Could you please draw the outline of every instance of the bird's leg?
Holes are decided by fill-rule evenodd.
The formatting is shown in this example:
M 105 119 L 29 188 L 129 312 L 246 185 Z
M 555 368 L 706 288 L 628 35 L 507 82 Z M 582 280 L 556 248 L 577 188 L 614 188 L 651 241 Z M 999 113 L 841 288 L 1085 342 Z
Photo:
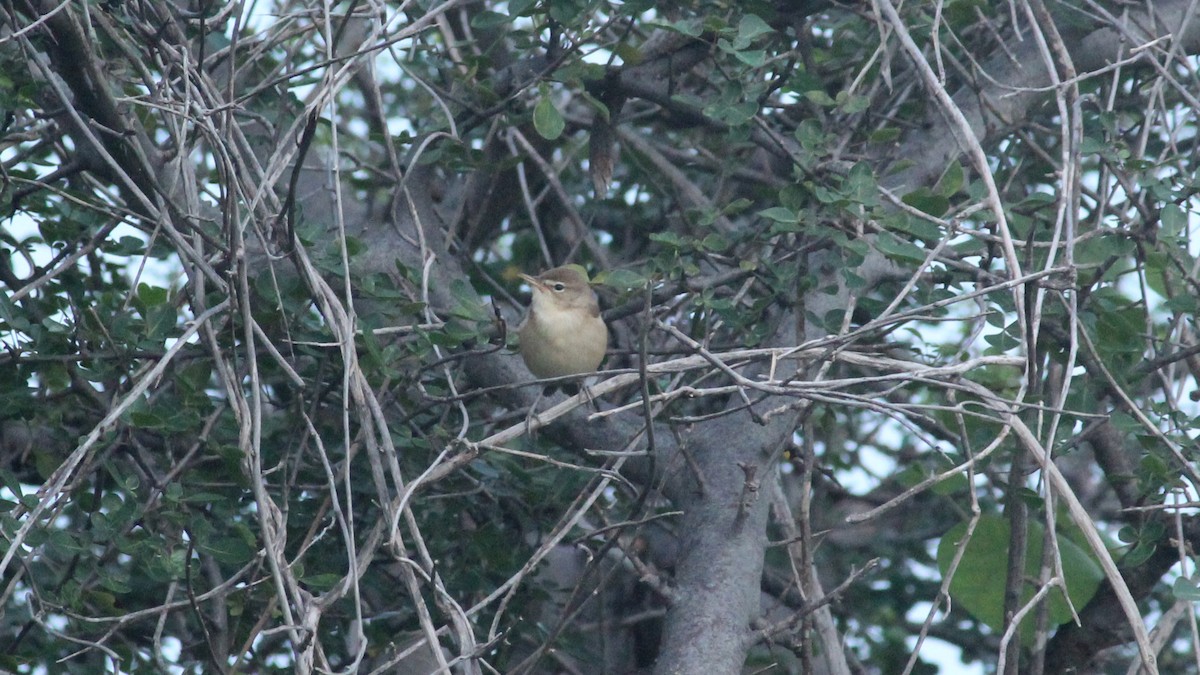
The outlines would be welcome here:
M 538 389 L 538 394 L 530 408 L 525 419 L 525 429 L 526 433 L 532 440 L 536 435 L 536 428 L 532 426 L 533 421 L 537 418 L 537 407 L 540 402 L 547 392 L 545 387 Z
M 564 391 L 572 396 L 582 392 L 589 407 L 594 411 L 599 412 L 598 404 L 589 387 L 588 382 L 590 378 L 586 378 L 578 383 L 563 386 Z

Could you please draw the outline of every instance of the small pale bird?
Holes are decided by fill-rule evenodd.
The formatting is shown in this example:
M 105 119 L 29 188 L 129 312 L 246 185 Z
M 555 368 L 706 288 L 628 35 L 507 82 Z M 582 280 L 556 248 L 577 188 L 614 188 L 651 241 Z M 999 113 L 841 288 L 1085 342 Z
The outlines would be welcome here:
M 591 287 L 585 270 L 580 265 L 567 265 L 549 270 L 536 277 L 522 274 L 521 278 L 529 284 L 532 290 L 532 302 L 524 319 L 518 328 L 521 355 L 529 370 L 539 378 L 553 378 L 594 372 L 603 360 L 608 342 L 608 332 L 605 324 L 601 318 L 596 294 Z

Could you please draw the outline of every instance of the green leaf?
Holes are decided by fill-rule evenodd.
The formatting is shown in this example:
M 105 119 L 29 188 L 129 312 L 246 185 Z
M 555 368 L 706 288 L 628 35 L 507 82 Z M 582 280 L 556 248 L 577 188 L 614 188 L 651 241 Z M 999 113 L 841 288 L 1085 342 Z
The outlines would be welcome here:
M 533 8 L 536 3 L 536 0 L 509 0 L 507 9 L 511 16 L 523 16 Z
M 701 20 L 696 18 L 689 18 L 661 25 L 666 28 L 690 37 L 699 37 L 703 31 L 703 24 Z
M 484 10 L 474 14 L 471 19 L 470 24 L 473 28 L 483 30 L 489 30 L 504 26 L 510 22 L 510 16 L 489 10 Z
M 821 90 L 811 90 L 804 92 L 804 96 L 812 102 L 823 107 L 832 107 L 836 105 L 836 101 L 823 91 Z
M 672 232 L 664 232 L 660 233 L 654 233 L 650 234 L 649 239 L 654 242 L 662 244 L 675 249 L 679 249 L 685 246 L 684 240 L 678 235 Z
M 28 331 L 31 325 L 26 318 L 23 312 L 18 310 L 7 297 L 7 292 L 0 295 L 0 321 L 7 324 L 13 329 L 24 332 Z
M 901 132 L 899 128 L 891 127 L 884 127 L 871 133 L 868 139 L 869 142 L 879 144 L 886 143 L 890 143 L 894 141 L 899 137 Z
M 565 127 L 565 121 L 560 113 L 551 101 L 548 95 L 543 95 L 535 107 L 533 118 L 535 128 L 542 137 L 548 140 L 555 140 L 561 135 Z
M 942 228 L 928 220 L 902 212 L 894 212 L 889 214 L 885 221 L 888 229 L 911 235 L 917 239 L 924 241 L 939 241 L 943 235 Z
M 163 304 L 149 309 L 145 314 L 146 336 L 158 340 L 169 336 L 177 322 L 177 314 L 175 308 L 169 304 Z
M 89 604 L 99 606 L 108 613 L 115 613 L 119 611 L 116 605 L 116 596 L 110 593 L 105 592 L 95 588 L 84 591 L 83 596 Z
M 1200 312 L 1200 299 L 1193 295 L 1188 294 L 1186 295 L 1178 295 L 1168 300 L 1163 306 L 1177 315 L 1194 315 Z
M 765 50 L 739 50 L 732 53 L 741 62 L 753 68 L 757 68 L 763 65 L 767 59 Z
M 452 321 L 446 323 L 441 329 L 428 333 L 427 336 L 432 343 L 439 346 L 454 348 L 478 337 L 478 331 L 457 321 Z
M 720 122 L 733 126 L 737 126 L 747 123 L 758 111 L 758 105 L 753 101 L 739 101 L 730 103 L 722 102 L 716 103 L 704 107 L 704 113 Z
M 1155 292 L 1164 297 L 1172 295 L 1167 287 L 1170 282 L 1170 271 L 1173 267 L 1173 262 L 1170 256 L 1160 251 L 1151 250 L 1146 252 L 1145 263 L 1145 278 L 1148 286 Z
M 1186 229 L 1188 217 L 1184 210 L 1174 203 L 1165 205 L 1161 210 L 1160 217 L 1163 233 L 1169 236 L 1177 236 Z
M 1134 250 L 1134 245 L 1131 240 L 1116 233 L 1103 232 L 1099 235 L 1082 239 L 1076 249 L 1075 257 L 1077 264 L 1090 265 L 1105 263 L 1112 258 L 1127 255 Z
M 721 213 L 725 215 L 732 215 L 740 213 L 744 211 L 748 208 L 753 205 L 752 201 L 746 198 L 738 198 L 724 206 L 721 210 Z
M 926 250 L 909 241 L 902 239 L 891 233 L 885 231 L 880 233 L 875 242 L 880 251 L 890 258 L 897 259 L 905 259 L 917 262 L 923 262 L 927 255 Z
M 747 14 L 739 21 L 737 40 L 748 42 L 761 35 L 774 32 L 774 29 L 769 26 L 764 20 L 753 14 Z
M 1152 542 L 1140 541 L 1122 557 L 1121 564 L 1131 567 L 1136 567 L 1147 561 L 1154 553 L 1157 549 L 1157 545 Z
M 1191 579 L 1183 577 L 1179 577 L 1174 582 L 1172 588 L 1172 592 L 1176 599 L 1185 602 L 1196 602 L 1200 601 L 1200 587 L 1198 587 L 1196 582 Z
M 1004 630 L 1004 597 L 1007 571 L 1010 530 L 1008 520 L 998 515 L 983 515 L 979 519 L 950 585 L 950 592 L 954 600 L 974 616 L 999 633 Z M 1061 554 L 1067 592 L 1075 607 L 1082 607 L 1092 598 L 1104 576 L 1091 555 L 1074 542 L 1060 534 L 1056 543 Z M 1029 523 L 1028 540 L 1024 571 L 1027 579 L 1037 578 L 1041 562 L 1044 529 L 1039 521 Z M 968 523 L 964 522 L 952 528 L 940 541 L 937 553 L 938 567 L 944 576 L 948 573 L 957 548 L 966 534 Z M 1070 610 L 1059 588 L 1049 592 L 1049 618 L 1055 626 L 1072 620 Z M 1023 644 L 1033 644 L 1035 619 L 1030 614 L 1021 625 L 1021 636 Z M 1022 602 L 1029 600 L 1036 590 L 1028 583 L 1023 589 Z
M 1085 155 L 1096 154 L 1101 154 L 1105 152 L 1110 148 L 1111 144 L 1103 139 L 1085 136 L 1080 143 L 1080 152 Z
M 627 291 L 644 287 L 647 282 L 647 278 L 643 275 L 631 270 L 617 268 L 604 271 L 598 274 L 592 283 L 606 286 L 623 291 Z
M 860 162 L 855 164 L 847 174 L 845 184 L 849 197 L 857 204 L 873 206 L 878 202 L 877 198 L 878 190 L 873 171 L 866 162 Z
M 166 422 L 161 417 L 154 413 L 148 411 L 130 410 L 126 415 L 127 421 L 132 427 L 145 430 L 162 429 L 166 427 Z
M 758 216 L 780 223 L 799 223 L 799 218 L 798 214 L 790 209 L 782 207 L 771 207 L 758 212 Z
M 825 144 L 829 142 L 829 135 L 817 120 L 807 119 L 799 124 L 793 134 L 794 138 L 799 142 L 804 149 L 817 153 L 825 153 Z M 822 93 L 825 99 L 832 105 L 832 99 Z M 804 92 L 807 97 L 809 92 Z
M 41 325 L 48 330 L 49 333 L 54 334 L 66 334 L 70 332 L 70 327 L 63 323 L 49 317 L 45 317 L 41 322 Z
M 848 114 L 856 114 L 864 111 L 870 107 L 873 99 L 865 96 L 857 95 L 852 95 L 844 91 L 837 93 L 836 101 L 841 110 Z
M 142 307 L 149 307 L 164 304 L 168 301 L 168 293 L 167 289 L 142 283 L 138 285 L 137 298 Z
M 701 248 L 713 252 L 722 252 L 729 248 L 730 244 L 729 240 L 717 233 L 711 233 L 703 238 L 700 243 Z
M 948 211 L 950 206 L 949 201 L 945 196 L 933 193 L 929 188 L 921 187 L 903 196 L 902 201 L 907 204 L 923 212 L 936 217 L 941 217 Z
M 1144 342 L 1142 336 L 1144 327 L 1142 312 L 1136 307 L 1127 305 L 1122 307 L 1106 307 L 1095 316 L 1093 339 L 1102 358 L 1116 357 L 1120 355 L 1133 356 L 1141 354 L 1144 348 Z M 1097 293 L 1095 297 L 1099 298 L 1101 294 Z
M 945 479 L 933 485 L 931 489 L 933 493 L 940 496 L 949 497 L 958 494 L 965 494 L 970 490 L 971 486 L 968 480 L 966 473 L 961 472 L 952 475 Z
M 950 197 L 957 193 L 962 187 L 965 182 L 965 173 L 961 165 L 958 161 L 952 161 L 933 190 L 938 194 L 944 197 Z
M 114 246 L 108 249 L 108 252 L 114 255 L 123 256 L 142 255 L 145 251 L 145 243 L 142 239 L 131 236 L 123 236 L 116 241 Z
M 478 295 L 468 281 L 461 279 L 456 279 L 451 282 L 451 293 L 456 303 L 451 309 L 451 314 L 461 318 L 478 321 L 486 321 L 490 320 L 487 310 L 480 302 Z
M 220 538 L 198 541 L 196 549 L 211 555 L 220 562 L 233 565 L 243 564 L 254 556 L 255 552 L 243 539 L 235 536 L 225 536 Z
M 130 574 L 123 569 L 111 567 L 104 567 L 100 575 L 100 582 L 103 587 L 118 594 L 128 594 L 132 589 L 130 582 Z
M 323 592 L 328 590 L 341 581 L 342 576 L 334 573 L 322 573 L 309 575 L 304 577 L 303 581 L 310 589 Z

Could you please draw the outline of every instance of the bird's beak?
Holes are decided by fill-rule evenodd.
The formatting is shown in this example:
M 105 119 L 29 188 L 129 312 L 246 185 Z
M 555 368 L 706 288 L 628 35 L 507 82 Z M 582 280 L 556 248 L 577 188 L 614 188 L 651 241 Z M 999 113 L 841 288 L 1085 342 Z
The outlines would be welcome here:
M 534 289 L 543 291 L 547 290 L 545 285 L 535 277 L 521 273 L 519 276 Z

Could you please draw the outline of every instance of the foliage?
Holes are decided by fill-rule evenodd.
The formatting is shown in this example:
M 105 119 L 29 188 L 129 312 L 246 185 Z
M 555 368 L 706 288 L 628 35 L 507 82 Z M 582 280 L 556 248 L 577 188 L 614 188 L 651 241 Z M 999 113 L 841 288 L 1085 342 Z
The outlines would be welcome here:
M 244 14 L 240 4 L 28 2 L 0 5 L 0 144 L 6 224 L 0 232 L 0 623 L 0 668 L 17 672 L 384 672 L 599 672 L 732 670 L 934 672 L 928 641 L 949 643 L 966 663 L 1017 671 L 1148 661 L 1147 625 L 1187 638 L 1200 532 L 1185 504 L 1196 501 L 1196 205 L 1197 25 L 1180 26 L 1187 1 L 1157 2 L 1158 23 L 1072 3 L 875 3 L 512 1 L 506 3 L 282 4 Z M 613 338 L 604 370 L 582 396 L 541 398 L 514 352 L 523 273 L 565 263 L 584 264 L 597 286 Z M 1195 638 L 1162 641 L 1160 672 L 1194 662 Z

